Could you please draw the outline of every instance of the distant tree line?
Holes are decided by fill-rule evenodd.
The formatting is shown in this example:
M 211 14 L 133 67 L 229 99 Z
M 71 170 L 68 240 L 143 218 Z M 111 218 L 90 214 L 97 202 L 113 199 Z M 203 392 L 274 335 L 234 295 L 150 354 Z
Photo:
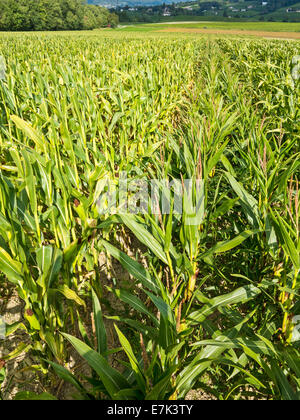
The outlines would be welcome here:
M 89 30 L 109 26 L 115 27 L 118 22 L 118 15 L 111 13 L 105 8 L 94 5 L 88 5 L 82 0 L 0 0 L 0 31 L 41 31 L 50 30 L 54 31 L 59 30 Z
M 166 4 L 164 3 L 160 5 L 150 6 L 136 6 L 134 11 L 130 10 L 131 8 L 128 6 L 124 6 L 120 7 L 115 11 L 118 15 L 121 22 L 142 22 L 146 23 L 159 22 L 166 8 L 170 13 L 174 17 L 182 15 L 191 16 L 203 15 L 203 10 L 213 7 L 217 10 L 222 9 L 222 4 L 216 1 L 208 1 L 199 3 L 199 7 L 191 10 L 181 7 L 174 3 L 172 4 Z

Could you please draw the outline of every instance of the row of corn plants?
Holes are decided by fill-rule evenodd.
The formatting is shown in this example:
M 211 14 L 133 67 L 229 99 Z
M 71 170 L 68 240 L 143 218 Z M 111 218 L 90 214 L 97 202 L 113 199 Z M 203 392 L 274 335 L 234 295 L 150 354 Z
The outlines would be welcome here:
M 291 77 L 293 56 L 297 54 L 298 43 L 272 41 L 210 40 L 171 36 L 110 34 L 100 35 L 6 35 L 0 42 L 1 52 L 7 60 L 7 78 L 1 82 L 0 129 L 0 256 L 1 283 L 10 284 L 24 303 L 23 321 L 6 326 L 7 337 L 21 328 L 27 332 L 31 340 L 18 346 L 12 353 L 6 353 L 3 340 L 2 365 L 25 351 L 36 357 L 35 369 L 51 380 L 50 392 L 60 378 L 74 386 L 80 399 L 184 399 L 192 389 L 202 389 L 218 399 L 262 398 L 273 399 L 299 399 L 300 377 L 298 316 L 299 312 L 299 83 Z M 155 193 L 143 203 L 143 211 L 126 212 L 117 206 L 111 213 L 107 202 L 98 198 L 107 191 L 106 179 L 120 188 L 122 172 L 149 191 L 156 179 Z M 84 377 L 68 366 L 73 347 L 90 367 L 91 377 Z M 110 343 L 107 329 L 112 323 L 119 347 Z M 133 188 L 130 194 L 131 210 L 141 204 Z M 113 267 L 116 262 L 122 269 L 122 275 L 116 275 Z M 39 398 L 26 392 L 18 398 Z M 109 303 L 110 299 L 121 303 L 114 308 Z M 118 363 L 113 368 L 112 355 Z

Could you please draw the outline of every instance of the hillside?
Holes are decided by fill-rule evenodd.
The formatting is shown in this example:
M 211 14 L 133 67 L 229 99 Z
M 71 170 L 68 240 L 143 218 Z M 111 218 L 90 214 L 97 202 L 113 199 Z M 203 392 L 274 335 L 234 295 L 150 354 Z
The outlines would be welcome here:
M 299 0 L 275 0 L 251 1 L 225 0 L 209 1 L 205 0 L 189 1 L 153 0 L 90 0 L 89 3 L 101 5 L 110 8 L 115 9 L 119 12 L 120 20 L 124 22 L 129 21 L 138 22 L 154 22 L 172 20 L 194 20 L 195 16 L 199 20 L 213 20 L 225 20 L 229 19 L 248 20 L 285 21 L 300 22 L 300 5 Z

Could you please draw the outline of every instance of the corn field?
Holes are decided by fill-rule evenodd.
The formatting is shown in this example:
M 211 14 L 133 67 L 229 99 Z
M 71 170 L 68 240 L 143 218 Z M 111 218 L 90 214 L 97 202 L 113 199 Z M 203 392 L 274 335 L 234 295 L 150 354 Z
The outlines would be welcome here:
M 295 58 L 299 53 L 300 42 L 241 38 L 208 38 L 191 35 L 122 33 L 102 31 L 93 33 L 19 34 L 1 34 L 0 53 L 5 60 L 6 72 L 0 83 L 0 313 L 5 323 L 5 333 L 0 342 L 0 399 L 60 399 L 60 390 L 70 384 L 72 398 L 91 400 L 181 400 L 200 389 L 210 399 L 231 400 L 250 399 L 299 400 L 300 396 L 300 289 L 299 191 L 300 85 L 295 73 Z M 127 209 L 109 208 L 106 180 L 118 188 L 123 174 L 131 181 Z M 24 382 L 12 396 L 11 391 L 18 372 L 27 370 L 43 384 L 40 391 L 34 393 Z M 144 211 L 133 211 L 140 207 L 136 191 L 140 182 L 148 189 L 156 179 L 158 194 L 144 202 Z M 13 296 L 21 301 L 21 319 L 12 323 L 5 322 L 5 307 Z M 30 355 L 30 364 L 15 363 L 22 354 Z M 178 195 L 171 184 L 181 190 L 181 211 L 178 210 Z M 161 206 L 165 196 L 170 197 L 168 211 Z M 25 338 L 8 348 L 18 334 Z

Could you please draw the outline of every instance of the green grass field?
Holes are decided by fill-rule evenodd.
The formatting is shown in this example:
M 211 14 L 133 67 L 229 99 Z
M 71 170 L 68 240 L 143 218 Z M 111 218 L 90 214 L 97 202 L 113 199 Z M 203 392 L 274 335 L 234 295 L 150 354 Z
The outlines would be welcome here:
M 180 23 L 180 22 L 173 24 L 168 23 L 127 25 L 117 30 L 122 31 L 152 32 L 163 29 L 170 28 L 197 28 L 201 29 L 205 28 L 210 29 L 239 30 L 244 31 L 260 31 L 283 32 L 300 32 L 300 23 L 269 22 L 212 22 L 204 21 L 198 23 L 194 22 L 186 23 Z

